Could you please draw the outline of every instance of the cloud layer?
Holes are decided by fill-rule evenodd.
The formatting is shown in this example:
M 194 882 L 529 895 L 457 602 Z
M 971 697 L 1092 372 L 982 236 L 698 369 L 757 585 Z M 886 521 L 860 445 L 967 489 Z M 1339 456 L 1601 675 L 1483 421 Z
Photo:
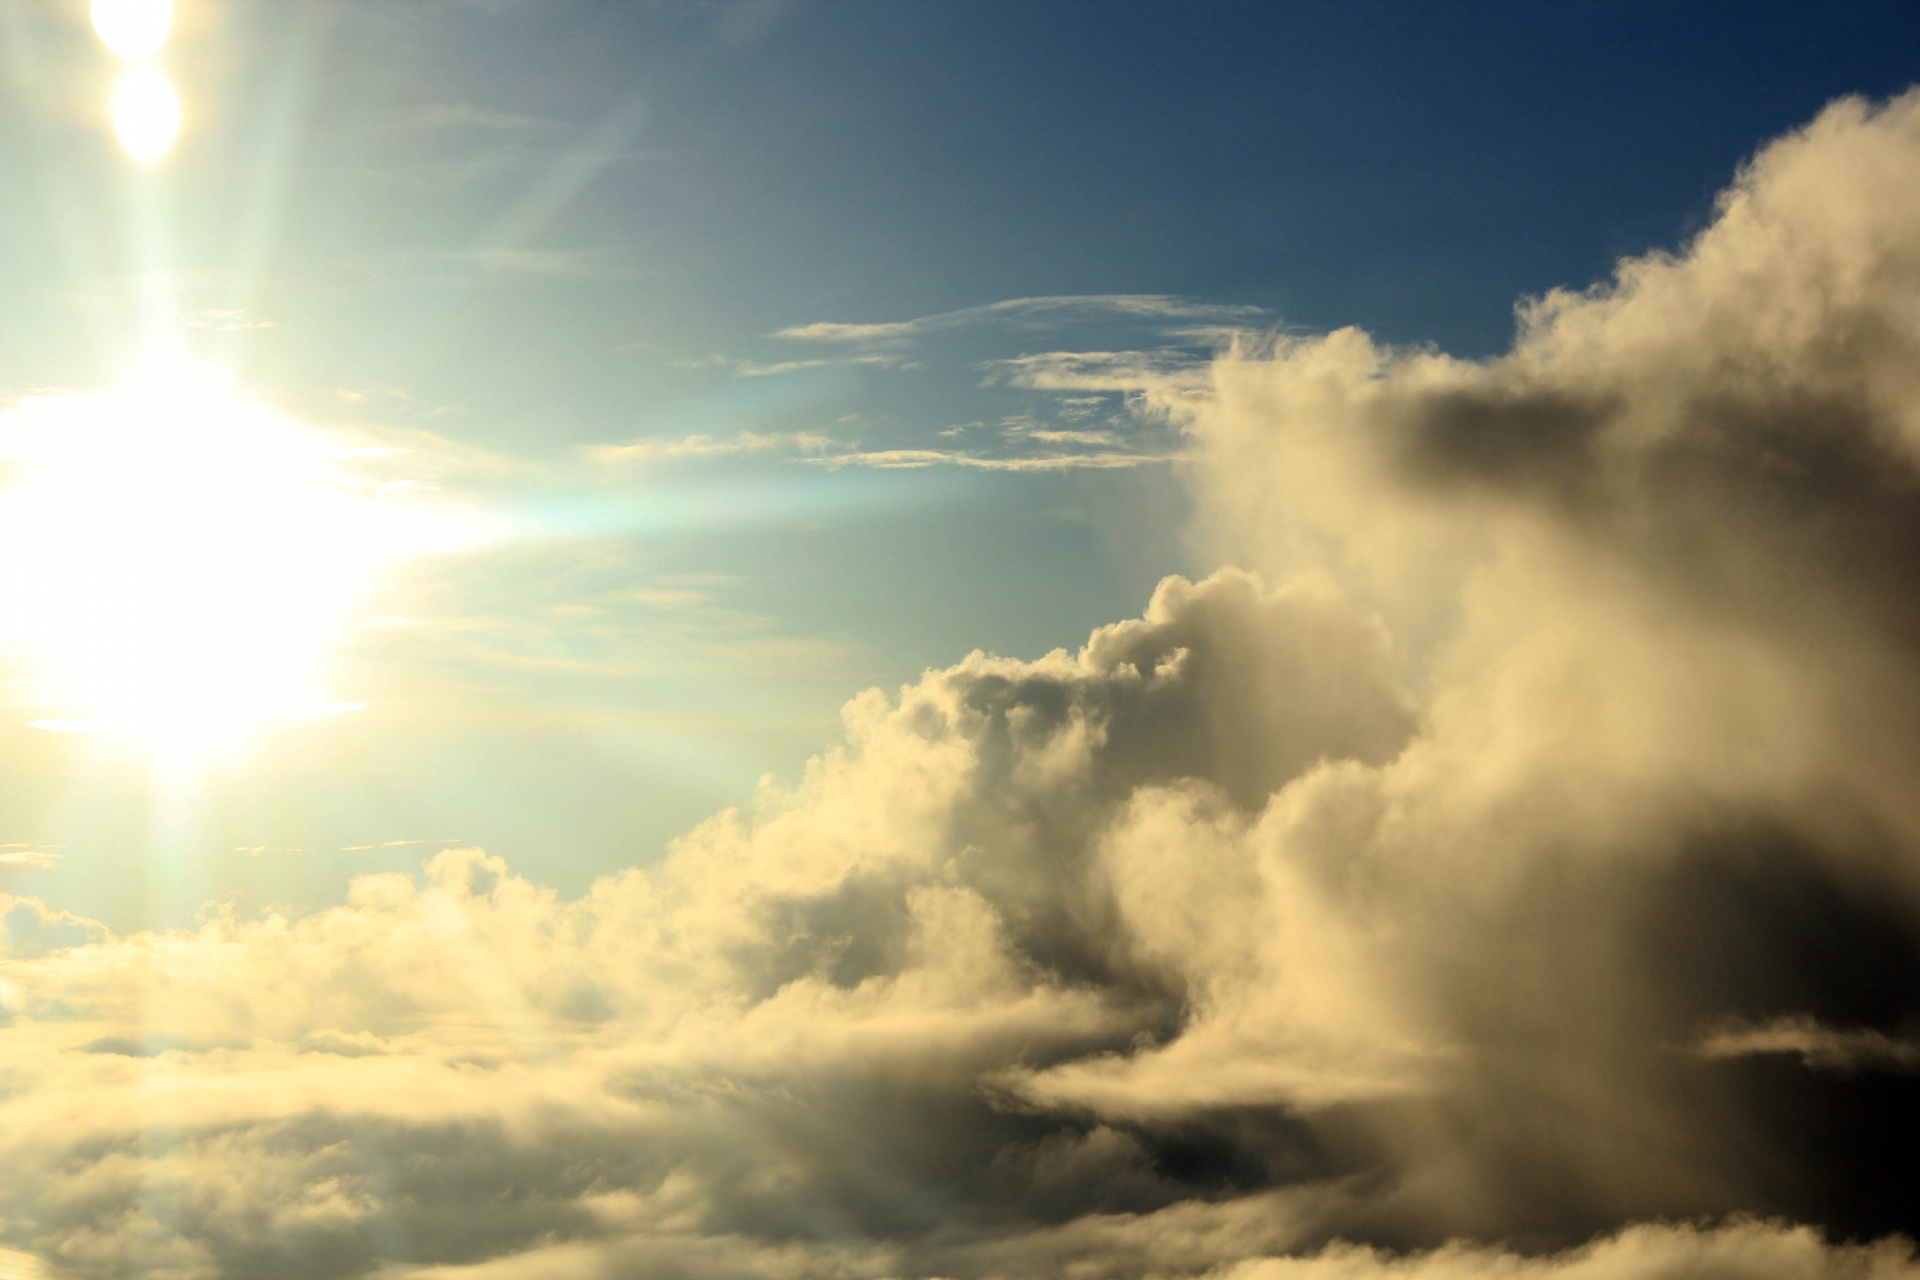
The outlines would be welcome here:
M 1137 393 L 1188 437 L 1204 535 L 1227 570 L 1162 584 L 1144 614 L 1033 662 L 975 654 L 900 691 L 850 702 L 845 743 L 816 757 L 803 780 L 688 832 L 660 865 L 625 872 L 566 902 L 477 849 L 437 854 L 423 878 L 366 877 L 340 906 L 308 917 L 209 915 L 196 931 L 118 937 L 29 899 L 4 903 L 0 1236 L 56 1276 L 1187 1276 L 1294 1278 L 1914 1277 L 1903 1176 L 1917 1132 L 1910 1038 L 1920 978 L 1920 548 L 1920 94 L 1879 106 L 1844 101 L 1757 156 L 1686 251 L 1626 262 L 1607 284 L 1530 303 L 1511 353 L 1486 363 L 1382 347 L 1356 331 L 1235 348 L 1201 387 L 1182 374 Z

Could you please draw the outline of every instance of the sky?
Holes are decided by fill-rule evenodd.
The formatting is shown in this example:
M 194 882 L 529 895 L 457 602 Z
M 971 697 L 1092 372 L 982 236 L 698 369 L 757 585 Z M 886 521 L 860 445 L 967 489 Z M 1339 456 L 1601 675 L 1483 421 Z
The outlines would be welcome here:
M 0 0 L 0 1276 L 500 1280 L 542 1277 L 1200 1277 L 1228 1280 L 1920 1277 L 1907 1165 L 1920 1129 L 1920 615 L 1920 9 L 1908 3 L 1702 5 L 768 0 Z

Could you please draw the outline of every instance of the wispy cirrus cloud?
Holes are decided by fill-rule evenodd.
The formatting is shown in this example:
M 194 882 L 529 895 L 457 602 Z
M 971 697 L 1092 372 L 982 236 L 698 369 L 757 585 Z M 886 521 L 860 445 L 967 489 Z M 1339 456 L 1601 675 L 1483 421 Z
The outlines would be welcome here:
M 741 457 L 822 456 L 842 448 L 833 438 L 821 432 L 743 432 L 720 438 L 702 433 L 675 438 L 647 439 L 624 444 L 589 446 L 585 452 L 595 463 L 618 466 L 653 462 Z
M 1186 324 L 1197 323 L 1260 325 L 1269 314 L 1257 307 L 1198 302 L 1167 295 L 1143 294 L 1111 294 L 1016 298 L 897 322 L 855 323 L 821 321 L 789 326 L 769 336 L 790 341 L 884 345 L 903 343 L 932 333 L 997 322 L 1041 328 L 1101 319 L 1115 319 Z
M 341 846 L 340 852 L 358 852 L 429 845 L 436 844 L 443 846 L 457 845 L 463 843 L 457 837 L 438 840 L 416 839 L 404 839 L 390 840 L 373 843 Z
M 947 466 L 989 471 L 1041 473 L 1080 470 L 1117 470 L 1170 463 L 1186 456 L 1180 451 L 1148 452 L 1106 448 L 1093 448 L 1073 452 L 1045 451 L 1009 456 L 940 449 L 893 449 L 859 450 L 804 459 L 811 466 L 851 466 L 885 470 L 903 470 Z
M 886 352 L 858 352 L 838 356 L 761 362 L 731 357 L 717 353 L 701 357 L 686 357 L 671 361 L 673 367 L 686 370 L 709 369 L 723 370 L 744 378 L 771 377 L 812 370 L 843 367 L 895 368 L 918 367 L 897 354 Z
M 1059 393 L 1134 393 L 1151 389 L 1163 394 L 1179 389 L 1198 394 L 1210 386 L 1214 353 L 1174 348 L 1153 350 L 1104 351 L 1050 351 L 988 361 L 983 364 L 988 384 Z
M 1146 449 L 1128 447 L 1118 433 L 1092 430 L 1060 431 L 1032 428 L 1007 430 L 1000 434 L 1021 450 L 902 447 L 869 449 L 823 432 L 745 433 L 720 438 L 699 434 L 686 437 L 590 447 L 585 454 L 598 465 L 613 467 L 669 462 L 755 458 L 795 462 L 814 467 L 907 470 L 947 466 L 989 471 L 1028 472 L 1119 469 L 1168 463 L 1185 456 L 1180 448 Z

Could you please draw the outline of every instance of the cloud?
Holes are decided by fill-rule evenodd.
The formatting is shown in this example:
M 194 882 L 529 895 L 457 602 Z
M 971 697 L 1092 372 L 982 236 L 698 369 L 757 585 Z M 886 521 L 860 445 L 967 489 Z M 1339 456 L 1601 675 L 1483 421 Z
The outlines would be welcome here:
M 1462 1244 L 1406 1255 L 1342 1244 L 1304 1255 L 1255 1257 L 1203 1272 L 1216 1280 L 1680 1280 L 1709 1275 L 1719 1280 L 1906 1280 L 1920 1272 L 1908 1243 L 1832 1246 L 1806 1227 L 1740 1220 L 1717 1228 L 1651 1224 L 1628 1229 L 1583 1248 L 1538 1256 Z M 756 1248 L 748 1240 L 689 1237 L 665 1242 L 645 1237 L 610 1247 L 561 1245 L 475 1266 L 421 1268 L 407 1273 L 412 1280 L 518 1280 L 522 1277 L 569 1274 L 774 1276 L 898 1274 L 904 1260 L 879 1251 Z M 997 1248 L 968 1255 L 969 1271 L 1011 1278 L 1061 1274 L 1046 1268 L 1069 1257 L 1089 1273 L 1133 1278 L 1197 1274 L 1195 1262 L 1210 1255 L 1222 1227 L 1246 1243 L 1274 1234 L 1257 1223 L 1224 1221 L 1228 1215 L 1180 1206 L 1152 1214 L 1095 1217 L 1018 1237 Z M 1260 1200 L 1259 1207 L 1271 1213 L 1277 1206 Z
M 355 852 L 433 844 L 449 845 L 463 843 L 456 839 L 444 839 L 436 841 L 421 839 L 400 839 L 367 844 L 342 846 L 340 852 Z
M 1912 1071 L 1920 1068 L 1920 1043 L 1872 1029 L 1831 1029 L 1806 1016 L 1787 1016 L 1756 1025 L 1733 1024 L 1722 1027 L 1699 1039 L 1696 1051 L 1709 1059 L 1778 1054 L 1798 1056 L 1808 1067 L 1847 1071 L 1869 1069 Z
M 11 1250 L 0 1250 L 0 1276 L 8 1280 L 42 1280 L 46 1273 L 39 1259 L 30 1255 Z
M 819 758 L 794 793 L 766 792 L 751 813 L 724 813 L 687 836 L 658 870 L 625 872 L 569 904 L 473 849 L 437 855 L 425 884 L 394 875 L 361 878 L 346 905 L 305 918 L 215 916 L 194 932 L 97 941 L 7 971 L 23 1016 L 0 1035 L 38 1081 L 2 1103 L 10 1180 L 0 1180 L 7 1221 L 43 1224 L 22 1246 L 76 1270 L 115 1250 L 148 1251 L 143 1189 L 161 1184 L 193 1211 L 164 1233 L 188 1269 L 352 1269 L 386 1230 L 445 1263 L 599 1238 L 700 1242 L 690 1257 L 737 1237 L 762 1254 L 808 1248 L 782 1221 L 840 1221 L 823 1250 L 855 1248 L 864 1233 L 911 1240 L 947 1222 L 954 1204 L 989 1222 L 1067 1212 L 1148 1213 L 1189 1198 L 1191 1189 L 1155 1167 L 1155 1143 L 1119 1129 L 1059 1125 L 1004 1109 L 981 1085 L 1012 1066 L 1121 1047 L 1176 1007 L 1161 978 L 1107 947 L 1091 877 L 1101 823 L 1142 781 L 1211 774 L 1246 798 L 1331 752 L 1382 758 L 1412 726 L 1411 711 L 1384 679 L 1383 638 L 1326 592 L 1304 586 L 1273 594 L 1233 576 L 1163 588 L 1147 617 L 1102 630 L 1081 653 L 1026 663 L 979 654 L 889 699 L 874 693 L 848 708 L 849 746 Z M 132 1147 L 162 1078 L 174 1143 L 139 1154 Z M 1297 643 L 1264 648 L 1264 632 L 1293 625 Z M 1255 659 L 1256 697 L 1235 676 L 1244 657 Z M 372 1151 L 407 1152 L 401 1173 Z
M 1177 350 L 1149 351 L 1077 351 L 1047 352 L 991 361 L 986 366 L 989 381 L 1028 389 L 1054 392 L 1139 393 L 1151 391 L 1162 401 L 1178 392 L 1203 393 L 1212 381 L 1211 361 Z
M 814 322 L 783 328 L 770 336 L 791 341 L 883 345 L 896 344 L 936 332 L 995 322 L 1041 327 L 1106 318 L 1169 322 L 1260 323 L 1266 314 L 1260 308 L 1195 302 L 1164 295 L 1112 295 L 1036 297 L 1013 299 L 897 322 L 871 323 Z
M 677 439 L 646 439 L 623 445 L 605 445 L 589 447 L 588 456 L 597 463 L 612 465 L 747 455 L 819 455 L 838 447 L 830 436 L 813 432 L 743 432 L 731 437 L 719 438 L 704 434 L 696 434 Z
M 1740 1220 L 1716 1229 L 1661 1225 L 1637 1226 L 1568 1253 L 1538 1257 L 1460 1245 L 1402 1259 L 1371 1249 L 1334 1247 L 1312 1257 L 1263 1259 L 1237 1265 L 1217 1274 L 1236 1280 L 1457 1280 L 1657 1280 L 1710 1275 L 1735 1280 L 1786 1280 L 1791 1277 L 1893 1280 L 1920 1272 L 1908 1243 L 1892 1241 L 1872 1246 L 1831 1246 L 1810 1229 Z
M 1047 445 L 1095 445 L 1078 452 L 1058 451 L 999 456 L 959 450 L 914 448 L 859 450 L 820 455 L 803 459 L 811 465 L 830 467 L 853 466 L 885 470 L 948 466 L 1004 472 L 1054 472 L 1076 470 L 1112 470 L 1171 463 L 1184 456 L 1178 451 L 1149 451 L 1100 447 L 1109 443 L 1105 438 L 1040 440 Z
M 1245 340 L 1201 371 L 1105 355 L 1032 361 L 1001 375 L 1130 399 L 1133 412 L 1177 431 L 1215 573 L 1163 581 L 1143 613 L 1032 661 L 978 653 L 847 705 L 845 741 L 676 841 L 666 858 L 563 897 L 476 848 L 438 852 L 419 875 L 362 876 L 339 906 L 307 915 L 210 909 L 194 929 L 118 936 L 29 899 L 4 900 L 0 1236 L 59 1275 L 1224 1277 L 1557 1280 L 1912 1276 L 1914 1078 L 1907 1065 L 1920 955 L 1920 308 L 1920 93 L 1878 106 L 1847 100 L 1757 154 L 1685 251 L 1625 261 L 1608 283 L 1527 303 L 1512 351 L 1485 362 L 1381 345 L 1358 331 Z M 692 438 L 683 456 L 750 451 L 856 466 L 833 447 Z
M 65 912 L 50 909 L 41 900 L 0 893 L 0 955 L 8 958 L 35 957 L 62 950 L 105 941 L 109 938 L 108 930 L 97 922 Z M 4 1012 L 12 1013 L 14 992 L 0 987 L 0 1003 L 6 1006 Z
M 590 446 L 585 453 L 597 465 L 618 467 L 640 464 L 746 457 L 767 457 L 833 469 L 846 467 L 897 470 L 944 466 L 1012 472 L 1047 472 L 1086 469 L 1107 470 L 1169 463 L 1184 455 L 1176 448 L 1136 448 L 1105 432 L 1051 432 L 1042 430 L 1006 432 L 1006 439 L 1017 446 L 1039 445 L 1041 449 L 1016 453 L 946 448 L 866 448 L 821 432 L 744 432 L 722 439 L 699 433 L 678 439 L 649 439 L 622 445 Z
M 826 367 L 863 366 L 886 368 L 897 367 L 902 363 L 898 357 L 885 353 L 867 353 L 834 359 L 811 359 L 782 361 L 764 364 L 744 360 L 733 363 L 733 371 L 739 377 L 766 377 Z
M 274 328 L 272 320 L 253 318 L 243 309 L 204 309 L 184 317 L 186 325 L 191 328 L 228 332 Z
M 28 846 L 6 845 L 0 847 L 0 866 L 25 867 L 48 869 L 58 866 L 64 860 L 64 853 Z
M 768 337 L 834 348 L 833 354 L 757 362 L 716 354 L 675 361 L 680 369 L 728 369 L 737 377 L 763 377 L 845 366 L 922 371 L 928 364 L 905 356 L 920 339 L 987 327 L 1019 333 L 1044 332 L 1057 343 L 1062 329 L 1123 325 L 1152 345 L 1145 349 L 1049 351 L 982 360 L 975 351 L 955 371 L 980 377 L 980 387 L 1042 392 L 1042 397 L 1025 396 L 1029 409 L 1002 420 L 997 448 L 945 448 L 917 439 L 895 439 L 876 447 L 848 441 L 809 462 L 818 465 L 903 469 L 945 465 L 1000 471 L 1106 470 L 1166 464 L 1183 456 L 1183 443 L 1167 430 L 1166 415 L 1147 411 L 1146 391 L 1164 394 L 1178 380 L 1196 395 L 1205 393 L 1212 356 L 1241 338 L 1266 315 L 1257 308 L 1201 303 L 1163 295 L 1090 295 L 1015 299 L 894 323 L 818 323 L 789 327 Z M 1086 422 L 1104 405 L 1116 411 L 1097 424 Z M 968 426 L 940 431 L 942 439 L 966 434 Z

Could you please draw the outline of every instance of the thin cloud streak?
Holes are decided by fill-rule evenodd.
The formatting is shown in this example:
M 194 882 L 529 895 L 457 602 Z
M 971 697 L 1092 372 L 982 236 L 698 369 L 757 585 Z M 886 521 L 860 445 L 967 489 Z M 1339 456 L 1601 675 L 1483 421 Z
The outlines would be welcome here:
M 625 445 L 592 446 L 586 454 L 597 465 L 616 467 L 678 461 L 763 457 L 827 468 L 855 467 L 882 470 L 901 470 L 945 466 L 1008 472 L 1041 472 L 1079 470 L 1112 470 L 1177 462 L 1187 455 L 1181 450 L 1141 450 L 1106 447 L 1119 442 L 1107 432 L 1050 432 L 1044 430 L 1009 433 L 1016 442 L 1030 440 L 1043 445 L 1085 445 L 1079 452 L 1057 449 L 1014 456 L 997 456 L 977 451 L 928 448 L 864 449 L 819 432 L 744 433 L 724 439 L 698 434 L 678 439 L 640 441 Z
M 1706 1059 L 1730 1059 L 1753 1056 L 1784 1055 L 1799 1057 L 1809 1068 L 1844 1071 L 1865 1070 L 1920 1071 L 1920 1042 L 1871 1029 L 1839 1029 L 1824 1026 L 1815 1019 L 1805 1015 L 1784 1017 L 1753 1025 L 1732 1024 L 1713 1031 L 1699 1040 L 1696 1051 Z
M 896 344 L 936 332 L 992 322 L 1015 322 L 1041 327 L 1106 318 L 1167 322 L 1201 322 L 1257 324 L 1267 315 L 1261 308 L 1194 302 L 1166 295 L 1113 294 L 1017 298 L 896 322 L 870 323 L 814 322 L 783 328 L 768 336 L 791 341 L 833 343 Z

